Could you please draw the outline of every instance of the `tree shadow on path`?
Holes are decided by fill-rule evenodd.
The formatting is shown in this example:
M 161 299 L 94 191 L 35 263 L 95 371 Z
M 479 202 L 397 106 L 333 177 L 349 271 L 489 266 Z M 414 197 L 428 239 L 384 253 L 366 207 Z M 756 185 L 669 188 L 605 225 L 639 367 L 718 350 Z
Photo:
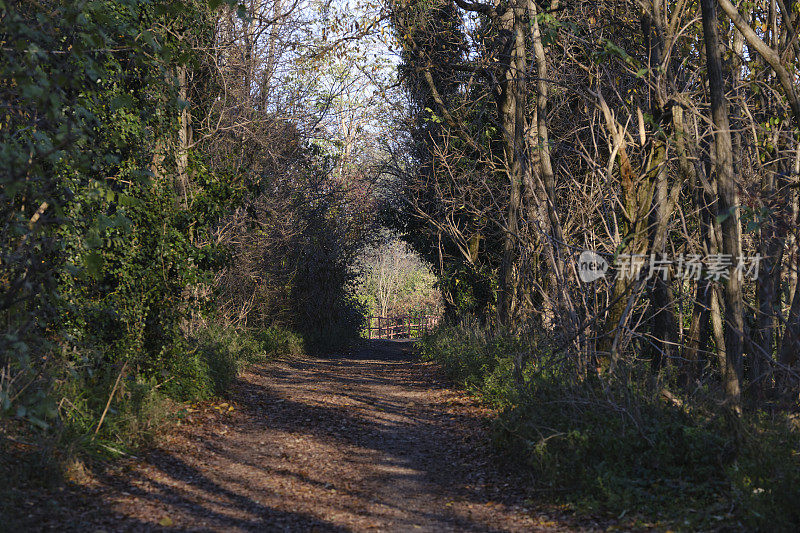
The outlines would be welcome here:
M 50 517 L 34 529 L 130 531 L 154 531 L 168 528 L 191 531 L 495 531 L 574 530 L 574 524 L 530 511 L 523 476 L 498 468 L 488 442 L 488 421 L 492 413 L 461 393 L 451 390 L 435 365 L 418 361 L 411 341 L 368 340 L 349 353 L 315 357 L 293 357 L 251 366 L 237 381 L 223 407 L 211 404 L 189 414 L 171 438 L 141 461 L 130 461 L 128 471 L 99 475 L 99 484 L 72 511 Z

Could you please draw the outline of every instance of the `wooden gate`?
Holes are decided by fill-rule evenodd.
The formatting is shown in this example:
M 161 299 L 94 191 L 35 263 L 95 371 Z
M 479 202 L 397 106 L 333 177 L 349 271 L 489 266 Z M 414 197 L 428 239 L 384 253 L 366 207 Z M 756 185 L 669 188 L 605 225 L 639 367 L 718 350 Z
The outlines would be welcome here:
M 368 317 L 367 335 L 369 339 L 381 339 L 414 338 L 418 337 L 428 332 L 438 324 L 439 317 L 432 315 L 408 315 L 394 317 L 372 316 Z

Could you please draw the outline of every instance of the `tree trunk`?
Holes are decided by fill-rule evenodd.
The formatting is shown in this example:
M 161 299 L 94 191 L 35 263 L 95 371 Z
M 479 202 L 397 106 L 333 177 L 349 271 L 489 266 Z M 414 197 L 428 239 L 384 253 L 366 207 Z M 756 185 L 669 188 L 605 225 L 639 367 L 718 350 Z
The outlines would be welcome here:
M 653 368 L 657 370 L 664 364 L 672 361 L 677 354 L 680 338 L 680 328 L 675 311 L 675 300 L 669 276 L 665 280 L 660 273 L 655 275 L 651 292 L 651 298 L 653 332 L 656 342 L 654 347 Z M 659 257 L 665 253 L 670 220 L 681 188 L 675 185 L 670 192 L 665 165 L 660 165 L 656 168 L 654 208 L 652 212 L 653 222 L 653 234 L 651 248 L 651 253 Z M 666 157 L 666 146 L 659 139 L 655 159 L 659 161 L 664 161 Z
M 535 123 L 531 129 L 531 134 L 527 136 L 527 151 L 538 164 L 536 170 L 529 164 L 526 176 L 526 186 L 530 190 L 529 194 L 536 204 L 536 214 L 530 217 L 532 223 L 539 222 L 541 226 L 533 230 L 545 233 L 542 242 L 549 265 L 545 297 L 553 320 L 558 321 L 566 330 L 567 335 L 572 336 L 577 326 L 577 319 L 573 303 L 567 288 L 565 273 L 566 258 L 562 245 L 564 241 L 563 231 L 556 209 L 556 182 L 552 162 L 550 146 L 548 120 L 548 72 L 545 49 L 542 42 L 537 7 L 535 1 L 527 0 L 527 8 L 531 23 L 531 37 L 537 73 L 537 97 L 535 111 Z M 550 6 L 556 10 L 558 2 L 554 1 Z
M 178 139 L 175 156 L 177 171 L 178 190 L 185 209 L 188 209 L 190 192 L 189 190 L 188 161 L 188 153 L 192 135 L 190 110 L 188 104 L 180 111 L 179 120 Z M 188 102 L 188 90 L 187 69 L 185 65 L 179 65 L 176 70 L 179 92 L 179 98 L 184 102 Z
M 501 38 L 508 40 L 500 46 L 506 51 L 501 58 L 501 67 L 503 71 L 503 79 L 497 105 L 503 131 L 504 147 L 504 163 L 509 181 L 509 192 L 506 221 L 503 238 L 503 254 L 500 272 L 500 299 L 498 307 L 499 322 L 509 325 L 513 319 L 518 285 L 518 278 L 516 270 L 519 224 L 519 213 L 521 202 L 521 186 L 523 179 L 523 143 L 524 137 L 525 49 L 519 3 L 522 0 L 516 0 L 512 8 L 503 13 L 502 21 L 503 27 L 500 32 Z
M 797 362 L 800 351 L 800 290 L 797 285 L 798 270 L 800 272 L 800 254 L 798 250 L 797 235 L 795 234 L 791 250 L 793 254 L 790 258 L 790 274 L 789 279 L 791 303 L 781 344 L 779 355 L 779 361 L 785 365 L 793 365 Z M 792 220 L 794 224 L 795 233 L 800 225 L 800 216 L 796 192 L 795 196 L 792 203 Z M 800 145 L 798 145 L 794 168 L 795 176 L 800 176 Z M 799 178 L 795 177 L 796 183 Z
M 705 280 L 699 280 L 696 285 L 690 327 L 684 345 L 683 359 L 685 368 L 681 374 L 684 385 L 688 385 L 698 377 L 703 364 L 703 355 L 708 350 L 709 327 L 710 286 Z
M 790 308 L 786 323 L 779 356 L 782 364 L 791 366 L 797 362 L 800 351 L 800 290 L 795 289 L 794 296 Z M 797 262 L 794 267 L 800 269 L 800 261 Z M 800 254 L 796 254 L 796 257 L 800 258 Z
M 712 118 L 714 126 L 715 170 L 719 194 L 717 199 L 719 206 L 718 213 L 723 219 L 721 223 L 722 236 L 722 253 L 735 260 L 741 256 L 741 232 L 737 207 L 737 192 L 733 172 L 733 155 L 728 108 L 724 87 L 720 44 L 717 23 L 716 4 L 714 0 L 701 0 L 702 14 L 707 61 Z M 724 360 L 720 360 L 727 400 L 734 406 L 740 405 L 740 385 L 741 365 L 744 340 L 743 306 L 741 281 L 737 275 L 731 275 L 724 287 L 725 319 L 725 345 Z

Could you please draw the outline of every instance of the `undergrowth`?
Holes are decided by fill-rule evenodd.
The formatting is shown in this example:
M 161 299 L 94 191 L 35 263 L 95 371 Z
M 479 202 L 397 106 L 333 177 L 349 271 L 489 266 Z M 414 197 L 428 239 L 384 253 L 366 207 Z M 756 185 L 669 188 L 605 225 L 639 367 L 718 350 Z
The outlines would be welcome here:
M 610 517 L 624 517 L 632 525 L 653 525 L 683 529 L 734 529 L 792 531 L 800 524 L 800 438 L 795 419 L 785 413 L 769 415 L 760 411 L 746 412 L 739 418 L 722 409 L 706 389 L 680 397 L 665 391 L 664 380 L 654 378 L 647 368 L 631 366 L 622 378 L 575 379 L 542 342 L 501 332 L 490 332 L 475 326 L 448 326 L 420 341 L 422 357 L 439 362 L 451 378 L 500 410 L 494 429 L 494 439 L 506 460 L 529 470 L 533 493 L 549 495 L 579 512 L 604 513 Z
M 244 366 L 280 354 L 300 354 L 304 349 L 303 340 L 294 333 L 278 328 L 250 331 L 210 327 L 199 331 L 171 350 L 182 350 L 180 354 L 164 354 L 163 361 L 172 363 L 156 377 L 142 379 L 144 373 L 132 368 L 134 357 L 125 362 L 100 366 L 88 364 L 98 357 L 85 357 L 86 364 L 69 365 L 68 370 L 55 378 L 50 400 L 56 412 L 47 425 L 39 427 L 31 424 L 21 416 L 4 416 L 0 434 L 0 475 L 5 481 L 0 488 L 0 499 L 5 501 L 1 508 L 15 501 L 4 489 L 12 489 L 16 486 L 37 486 L 52 485 L 82 472 L 84 463 L 132 454 L 153 442 L 180 412 L 182 403 L 207 399 L 224 394 Z

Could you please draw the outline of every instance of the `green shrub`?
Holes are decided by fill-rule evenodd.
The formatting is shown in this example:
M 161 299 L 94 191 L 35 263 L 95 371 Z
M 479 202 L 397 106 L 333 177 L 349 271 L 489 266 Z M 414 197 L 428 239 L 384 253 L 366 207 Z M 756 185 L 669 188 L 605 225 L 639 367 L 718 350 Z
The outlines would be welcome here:
M 90 354 L 80 358 L 60 380 L 53 394 L 60 399 L 59 423 L 51 428 L 64 449 L 71 448 L 78 453 L 118 454 L 148 444 L 170 420 L 176 411 L 176 402 L 189 402 L 224 394 L 244 365 L 278 353 L 297 353 L 303 342 L 291 332 L 276 328 L 255 332 L 212 326 L 200 330 L 192 338 L 163 348 L 152 369 L 145 371 L 132 369 L 137 358 L 130 358 L 121 377 L 123 364 L 92 365 L 100 356 Z M 109 407 L 100 429 L 96 432 L 103 411 L 108 403 Z M 109 405 L 108 400 L 113 389 L 115 395 Z
M 169 386 L 170 396 L 183 400 L 199 399 L 224 393 L 245 365 L 279 354 L 289 354 L 296 355 L 303 352 L 303 339 L 290 331 L 276 327 L 256 331 L 242 330 L 212 325 L 199 331 L 191 341 L 191 349 L 187 350 L 183 357 L 168 357 L 168 361 L 181 361 L 181 365 L 172 368 L 174 385 Z
M 161 383 L 164 393 L 168 396 L 178 401 L 184 402 L 207 398 L 215 394 L 215 387 L 210 360 L 217 368 L 217 372 L 223 371 L 219 368 L 225 365 L 226 354 L 216 354 L 213 345 L 200 342 L 185 342 L 180 346 L 164 348 L 159 357 L 159 372 L 157 380 Z
M 304 342 L 303 338 L 299 335 L 291 331 L 273 326 L 255 333 L 255 339 L 260 343 L 262 352 L 266 355 L 284 354 L 285 355 L 299 355 L 305 351 Z
M 436 360 L 441 363 L 451 379 L 468 389 L 503 404 L 507 397 L 499 391 L 505 387 L 511 371 L 513 355 L 527 349 L 524 343 L 518 338 L 504 332 L 492 332 L 474 323 L 464 326 L 442 326 L 434 334 L 423 337 L 419 346 L 423 359 Z

